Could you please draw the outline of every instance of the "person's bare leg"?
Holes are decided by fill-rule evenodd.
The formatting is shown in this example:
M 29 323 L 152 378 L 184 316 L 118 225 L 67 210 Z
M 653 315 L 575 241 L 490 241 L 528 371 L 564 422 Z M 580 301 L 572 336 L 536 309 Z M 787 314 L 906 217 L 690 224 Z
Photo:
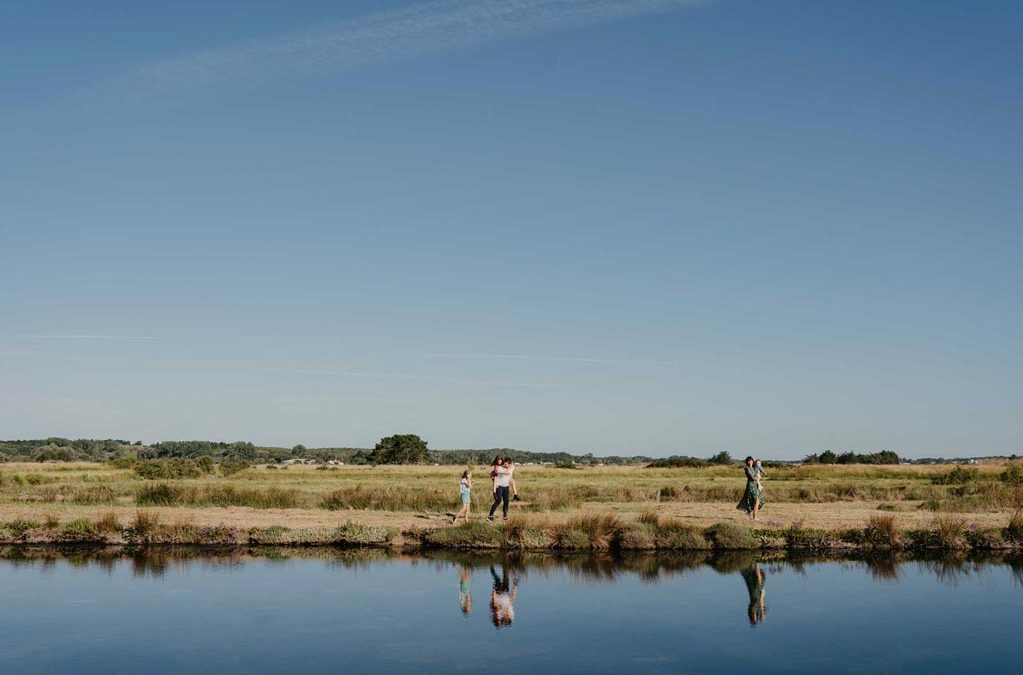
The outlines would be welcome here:
M 753 521 L 756 521 L 757 519 L 759 508 L 759 502 L 755 504 L 751 515 Z

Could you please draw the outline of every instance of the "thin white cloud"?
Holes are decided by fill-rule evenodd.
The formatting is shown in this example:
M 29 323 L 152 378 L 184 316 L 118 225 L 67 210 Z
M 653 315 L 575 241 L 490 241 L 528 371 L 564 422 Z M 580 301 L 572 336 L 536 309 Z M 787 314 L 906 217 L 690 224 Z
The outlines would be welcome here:
M 331 376 L 357 378 L 434 382 L 455 384 L 552 389 L 560 389 L 569 388 L 566 384 L 500 380 L 484 380 L 453 378 L 438 376 L 427 376 L 411 373 L 377 373 L 339 370 L 328 368 L 267 367 L 263 367 L 255 369 L 261 372 L 298 374 L 303 375 Z
M 143 335 L 88 334 L 2 334 L 0 339 L 12 339 L 21 340 L 25 339 L 38 340 L 161 340 L 166 338 L 157 336 Z
M 473 47 L 489 43 L 613 21 L 703 4 L 709 0 L 438 0 L 396 10 L 376 12 L 349 21 L 321 24 L 306 29 L 223 47 L 207 49 L 145 64 L 111 85 L 116 88 L 172 90 L 190 86 L 240 80 L 256 81 L 274 78 L 302 77 L 413 57 L 422 54 L 443 52 Z
M 515 354 L 502 354 L 429 352 L 422 356 L 458 359 L 505 360 L 578 363 L 591 364 L 626 365 L 683 365 L 683 362 L 675 360 L 634 359 L 630 358 L 601 358 Z

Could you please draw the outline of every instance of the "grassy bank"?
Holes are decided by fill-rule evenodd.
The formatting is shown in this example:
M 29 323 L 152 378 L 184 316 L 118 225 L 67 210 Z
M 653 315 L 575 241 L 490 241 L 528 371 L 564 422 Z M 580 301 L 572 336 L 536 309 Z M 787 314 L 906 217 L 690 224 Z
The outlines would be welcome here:
M 622 551 L 724 551 L 747 550 L 876 552 L 887 551 L 1007 551 L 1023 549 L 1023 514 L 1016 512 L 1000 528 L 977 528 L 958 516 L 938 515 L 928 528 L 899 530 L 892 515 L 881 514 L 871 517 L 863 527 L 838 530 L 808 529 L 793 526 L 785 529 L 760 529 L 743 523 L 721 522 L 702 528 L 648 511 L 635 521 L 624 520 L 610 512 L 556 519 L 545 516 L 518 516 L 497 524 L 481 520 L 455 526 L 397 529 L 349 521 L 335 527 L 319 528 L 201 526 L 162 522 L 157 514 L 140 509 L 130 521 L 123 522 L 112 512 L 95 519 L 79 518 L 64 522 L 52 518 L 42 522 L 19 520 L 0 523 L 0 545 L 84 544 L 142 546 L 164 545 L 236 546 L 251 545 L 377 547 L 420 549 L 617 552 Z

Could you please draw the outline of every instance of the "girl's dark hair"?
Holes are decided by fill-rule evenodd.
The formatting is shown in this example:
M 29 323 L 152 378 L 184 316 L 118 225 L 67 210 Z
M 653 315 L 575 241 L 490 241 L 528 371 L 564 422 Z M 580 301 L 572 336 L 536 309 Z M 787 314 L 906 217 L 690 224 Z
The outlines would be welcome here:
M 503 462 L 503 460 L 501 456 L 496 456 L 493 461 L 492 464 L 497 465 L 495 464 L 499 464 Z
M 748 463 L 747 464 L 753 461 L 755 459 L 751 456 L 748 456 L 744 461 L 744 463 Z
M 464 470 L 462 476 L 463 479 L 467 478 L 469 474 L 469 470 Z

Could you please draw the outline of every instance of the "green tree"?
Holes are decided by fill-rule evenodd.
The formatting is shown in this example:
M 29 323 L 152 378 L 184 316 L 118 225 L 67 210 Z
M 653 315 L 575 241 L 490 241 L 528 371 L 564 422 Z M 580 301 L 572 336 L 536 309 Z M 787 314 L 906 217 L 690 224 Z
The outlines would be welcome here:
M 722 451 L 714 455 L 709 459 L 710 463 L 720 465 L 730 465 L 734 463 L 733 459 L 730 454 L 726 451 Z
M 429 461 L 429 453 L 427 447 L 427 442 L 422 440 L 418 435 L 410 434 L 401 434 L 383 438 L 377 443 L 374 449 L 367 459 L 372 464 L 411 464 Z
M 819 455 L 819 462 L 822 464 L 835 464 L 838 460 L 838 456 L 832 450 L 826 450 Z

